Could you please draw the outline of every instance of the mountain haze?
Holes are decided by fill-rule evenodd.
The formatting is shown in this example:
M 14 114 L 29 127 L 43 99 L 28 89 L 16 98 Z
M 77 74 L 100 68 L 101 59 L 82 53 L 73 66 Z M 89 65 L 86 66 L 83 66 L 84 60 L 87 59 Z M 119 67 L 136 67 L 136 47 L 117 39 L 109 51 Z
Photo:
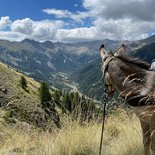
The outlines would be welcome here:
M 46 42 L 39 42 L 32 40 L 26 39 L 20 42 L 12 42 L 5 40 L 0 40 L 0 60 L 5 63 L 30 76 L 39 81 L 45 81 L 52 86 L 62 89 L 71 90 L 75 90 L 79 89 L 83 93 L 91 97 L 94 97 L 99 100 L 102 93 L 102 89 L 101 70 L 100 72 L 101 65 L 101 61 L 99 57 L 99 49 L 100 45 L 104 43 L 105 46 L 108 51 L 110 50 L 113 51 L 120 46 L 123 42 L 127 47 L 127 53 L 144 59 L 150 63 L 153 58 L 155 58 L 155 52 L 154 48 L 155 44 L 155 35 L 150 37 L 142 40 L 134 41 L 114 41 L 108 39 L 88 42 L 70 43 L 65 43 L 45 41 Z

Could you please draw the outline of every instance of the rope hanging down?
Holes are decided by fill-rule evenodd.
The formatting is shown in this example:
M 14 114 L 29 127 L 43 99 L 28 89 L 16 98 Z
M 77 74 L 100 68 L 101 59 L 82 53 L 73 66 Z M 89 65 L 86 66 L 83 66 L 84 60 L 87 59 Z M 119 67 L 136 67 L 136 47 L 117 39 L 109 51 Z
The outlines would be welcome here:
M 102 124 L 101 137 L 100 142 L 99 155 L 103 154 L 102 153 L 102 149 L 103 137 L 104 128 L 105 124 L 106 112 L 106 106 L 108 102 L 108 94 L 106 93 L 105 82 L 105 74 L 106 68 L 104 68 L 103 73 L 103 77 L 102 75 L 104 87 L 103 90 L 104 90 L 103 95 L 103 114 L 102 118 L 103 116 L 102 120 Z

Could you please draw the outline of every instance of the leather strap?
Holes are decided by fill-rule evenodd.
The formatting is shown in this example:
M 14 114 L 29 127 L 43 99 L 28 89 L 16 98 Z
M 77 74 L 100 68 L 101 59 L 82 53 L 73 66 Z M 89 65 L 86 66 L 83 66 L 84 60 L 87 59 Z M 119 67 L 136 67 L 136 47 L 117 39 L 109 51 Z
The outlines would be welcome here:
M 109 63 L 113 60 L 114 57 L 110 57 L 112 56 L 106 58 L 103 66 L 102 65 L 102 70 L 104 76 L 105 74 L 105 72 L 108 67 Z M 103 75 L 102 78 L 104 77 Z

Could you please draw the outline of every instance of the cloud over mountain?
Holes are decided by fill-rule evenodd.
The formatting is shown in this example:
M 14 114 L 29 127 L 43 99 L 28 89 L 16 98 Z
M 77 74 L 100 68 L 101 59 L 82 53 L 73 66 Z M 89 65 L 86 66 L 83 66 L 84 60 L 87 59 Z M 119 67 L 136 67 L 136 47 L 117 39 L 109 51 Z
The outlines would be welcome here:
M 155 10 L 154 8 L 155 4 L 155 0 L 130 0 L 132 1 L 124 0 L 120 1 L 110 0 L 83 0 L 82 5 L 83 11 L 79 10 L 73 12 L 69 10 L 64 9 L 48 8 L 44 8 L 41 12 L 49 17 L 49 19 L 42 20 L 38 21 L 33 20 L 30 18 L 18 19 L 13 21 L 12 22 L 8 16 L 1 17 L 0 24 L 0 37 L 5 39 L 14 40 L 20 40 L 24 38 L 28 38 L 33 39 L 40 41 L 50 40 L 53 41 L 74 42 L 79 41 L 84 41 L 102 39 L 108 38 L 118 40 L 135 40 L 147 37 L 155 32 Z M 10 27 L 10 29 L 4 31 L 5 27 Z M 50 18 L 54 16 L 54 18 Z

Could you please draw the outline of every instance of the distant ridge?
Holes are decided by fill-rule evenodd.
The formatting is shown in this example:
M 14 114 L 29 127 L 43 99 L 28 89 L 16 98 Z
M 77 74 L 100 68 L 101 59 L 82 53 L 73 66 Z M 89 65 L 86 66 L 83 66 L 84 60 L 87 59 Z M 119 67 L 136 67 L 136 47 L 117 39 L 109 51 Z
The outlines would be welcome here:
M 94 96 L 100 96 L 93 92 L 96 91 L 91 89 L 96 83 L 99 79 L 100 75 L 94 71 L 100 69 L 99 49 L 100 45 L 104 43 L 107 50 L 112 50 L 112 51 L 123 43 L 128 47 L 129 53 L 139 57 L 148 61 L 149 63 L 154 57 L 154 53 L 155 35 L 150 37 L 142 40 L 133 41 L 115 41 L 107 39 L 87 42 L 70 43 L 50 42 L 52 41 L 39 42 L 34 40 L 26 39 L 20 42 L 12 42 L 5 40 L 0 40 L 0 60 L 5 63 L 11 66 L 32 77 L 38 81 L 46 81 L 50 85 L 63 89 L 69 90 L 70 89 L 65 83 L 69 81 L 69 80 L 77 82 L 79 85 L 79 89 L 84 93 L 90 96 L 94 93 Z M 91 81 L 88 84 L 87 81 Z M 100 86 L 96 86 L 97 89 Z M 77 78 L 80 77 L 80 79 Z

